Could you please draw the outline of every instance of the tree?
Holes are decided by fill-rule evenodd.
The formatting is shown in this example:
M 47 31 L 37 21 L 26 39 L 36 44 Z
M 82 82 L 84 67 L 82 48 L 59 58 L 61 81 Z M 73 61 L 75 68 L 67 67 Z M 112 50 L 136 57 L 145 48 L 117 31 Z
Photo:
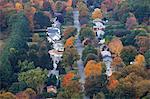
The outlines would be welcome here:
M 35 33 L 34 35 L 33 33 L 32 42 L 39 42 L 40 41 L 40 37 L 38 33 Z
M 149 17 L 148 13 L 150 9 L 149 5 L 150 1 L 145 0 L 141 1 L 139 0 L 135 0 L 131 1 L 133 0 L 128 0 L 128 1 L 130 5 L 130 9 L 132 10 L 139 22 L 140 23 L 144 22 L 145 23 L 147 24 L 147 22 L 149 18 Z
M 150 47 L 149 48 L 150 43 L 150 39 L 149 36 L 136 36 L 136 42 L 135 42 L 138 47 L 138 49 L 140 52 L 141 53 L 145 53 Z
M 82 60 L 85 61 L 88 55 L 89 54 L 93 54 L 97 55 L 97 50 L 93 47 L 95 46 L 89 45 L 87 45 L 84 49 L 82 53 Z
M 94 10 L 92 14 L 92 18 L 94 19 L 99 18 L 97 19 L 102 19 L 103 15 L 102 17 L 102 13 L 101 9 L 98 8 L 94 9 Z
M 93 60 L 89 60 L 91 61 L 88 61 L 84 69 L 84 71 L 86 78 L 92 76 L 96 77 L 94 76 L 100 76 L 102 72 L 102 64 L 97 62 Z
M 98 62 L 99 58 L 98 56 L 92 53 L 89 53 L 86 58 L 84 62 L 84 67 L 86 65 L 88 61 L 92 60 L 96 60 L 94 61 Z
M 12 74 L 14 73 L 13 69 L 10 63 L 9 57 L 11 54 L 10 49 L 13 48 L 19 51 L 20 52 L 23 50 L 21 49 L 26 49 L 27 51 L 28 47 L 26 43 L 26 40 L 23 38 L 29 35 L 29 26 L 28 28 L 29 24 L 28 21 L 25 16 L 23 12 L 19 12 L 19 13 L 11 15 L 11 16 L 8 21 L 8 26 L 10 27 L 11 31 L 10 36 L 9 34 L 9 38 L 8 38 L 3 51 L 0 57 L 0 73 L 1 85 L 2 87 L 0 88 L 4 88 L 9 87 L 10 83 L 12 83 L 12 81 L 8 81 L 10 82 L 7 81 L 11 79 L 9 78 L 12 78 Z M 20 59 L 16 54 L 15 58 L 17 56 L 17 60 L 13 60 L 16 62 Z M 24 54 L 21 55 L 24 56 Z M 24 58 L 25 60 L 25 57 Z
M 67 73 L 63 78 L 62 85 L 64 87 L 70 86 L 69 85 L 75 76 L 76 75 L 72 72 Z
M 113 90 L 118 86 L 119 82 L 119 81 L 114 78 L 113 75 L 112 75 L 109 80 L 107 87 L 111 92 Z
M 93 95 L 95 95 L 102 91 L 106 90 L 107 78 L 108 77 L 104 74 L 101 75 L 93 77 L 90 77 L 86 78 L 84 86 L 85 88 L 85 95 L 89 96 L 91 99 L 93 98 Z
M 75 46 L 74 45 L 75 37 L 71 36 L 71 37 L 67 39 L 65 43 L 64 48 L 71 47 Z
M 68 0 L 67 2 L 67 6 L 71 7 L 72 5 L 72 0 Z
M 28 88 L 22 92 L 26 94 L 30 97 L 28 98 L 32 98 L 30 99 L 34 98 L 36 96 L 36 92 L 32 89 L 31 88 Z
M 71 37 L 71 36 L 75 36 L 77 33 L 77 29 L 75 27 L 69 26 L 71 27 L 67 27 L 64 31 L 63 34 L 65 39 L 67 39 Z
M 0 93 L 0 98 L 3 99 L 16 99 L 16 96 L 10 92 L 3 92 L 5 93 Z
M 53 68 L 53 64 L 52 66 L 53 62 L 52 59 L 48 53 L 48 51 L 47 46 L 45 41 L 43 41 L 40 45 L 40 47 L 37 54 L 38 54 L 38 60 L 35 61 L 38 61 L 38 66 L 39 66 L 44 69 L 47 68 L 45 69 L 49 69 L 48 70 Z
M 143 55 L 139 54 L 136 56 L 135 57 L 135 61 L 134 59 L 135 64 L 140 65 L 144 64 L 142 65 L 144 65 L 145 61 L 145 57 Z
M 146 64 L 147 67 L 150 67 L 150 50 L 147 50 L 145 54 L 144 53 Z
M 80 19 L 82 17 L 87 17 L 88 15 L 88 10 L 89 12 L 87 5 L 86 4 L 82 2 L 78 2 L 77 7 L 79 11 L 79 13 L 80 17 L 79 15 Z
M 19 10 L 23 9 L 23 5 L 21 3 L 17 2 L 15 5 L 15 9 L 18 11 L 21 11 Z
M 115 38 L 112 40 L 111 41 L 108 45 L 108 47 L 109 47 L 111 52 L 117 54 L 115 55 L 120 56 L 120 54 L 123 48 L 123 45 L 120 39 L 119 38 Z
M 45 28 L 49 26 L 51 26 L 51 24 L 50 20 L 48 16 L 44 15 L 44 13 L 40 11 L 39 11 L 35 13 L 33 18 L 34 22 L 35 29 L 36 28 L 40 29 L 41 28 Z
M 137 51 L 135 47 L 131 46 L 125 46 L 121 52 L 121 57 L 124 63 L 128 65 L 129 63 L 134 61 L 134 57 L 137 55 Z
M 133 46 L 137 46 L 136 43 L 136 37 L 140 36 L 141 35 L 146 35 L 146 32 L 142 30 L 131 30 L 130 33 L 129 33 L 125 36 L 121 38 L 122 42 L 124 46 L 132 45 Z
M 63 87 L 63 91 L 60 91 L 59 95 L 58 93 L 58 98 L 65 99 L 81 99 L 82 98 L 81 85 L 78 80 L 72 80 L 68 85 L 68 86 Z
M 41 94 L 44 88 L 44 84 L 47 78 L 47 70 L 42 70 L 42 69 L 38 67 L 39 68 L 34 69 L 24 72 L 19 73 L 18 80 L 21 81 L 25 82 L 29 87 L 34 88 L 35 88 L 38 94 Z
M 21 70 L 21 72 L 25 72 L 29 70 L 36 68 L 35 67 L 33 62 L 29 62 L 26 60 L 22 62 L 20 61 L 19 60 L 18 65 Z
M 126 22 L 126 26 L 128 30 L 134 29 L 137 25 L 138 24 L 136 19 L 134 15 L 129 15 L 131 16 L 127 18 Z
M 72 48 L 66 48 L 63 54 L 63 62 L 64 66 L 67 66 L 68 67 L 69 65 L 72 70 L 74 68 L 72 67 L 74 63 L 75 62 L 80 59 L 80 57 L 78 53 L 76 48 L 74 47 L 70 47 Z
M 95 35 L 93 31 L 90 27 L 85 27 L 81 28 L 79 36 L 80 40 L 82 41 L 86 38 L 94 39 Z
M 64 6 L 62 1 L 56 1 L 55 6 L 55 8 L 56 12 L 60 13 L 64 10 Z
M 17 82 L 13 83 L 9 89 L 9 91 L 13 93 L 17 93 L 26 89 L 27 87 L 26 83 L 24 82 Z

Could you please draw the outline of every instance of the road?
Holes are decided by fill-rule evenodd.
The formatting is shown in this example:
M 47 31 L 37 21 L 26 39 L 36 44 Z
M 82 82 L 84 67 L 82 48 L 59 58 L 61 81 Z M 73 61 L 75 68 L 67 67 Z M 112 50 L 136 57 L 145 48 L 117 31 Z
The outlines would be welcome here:
M 81 58 L 82 56 L 82 52 L 84 48 L 84 47 L 81 42 L 81 41 L 78 36 L 79 34 L 80 29 L 79 16 L 79 11 L 76 9 L 74 9 L 73 14 L 74 21 L 74 25 L 77 29 L 78 33 L 76 36 L 75 46 L 76 46 L 78 53 L 80 56 L 80 60 L 77 61 L 78 68 L 78 72 L 80 76 L 80 83 L 82 83 L 83 91 L 84 91 L 85 76 L 84 73 L 84 67 L 83 62 Z M 88 97 L 84 95 L 83 99 L 90 99 Z
M 78 32 L 76 39 L 75 45 L 77 49 L 78 53 L 80 56 L 80 60 L 78 61 L 77 62 L 79 73 L 81 79 L 80 80 L 81 83 L 84 83 L 85 81 L 84 70 L 83 61 L 81 60 L 83 48 L 83 46 L 78 36 L 80 29 L 79 16 L 79 11 L 76 9 L 74 9 L 73 14 L 74 22 L 74 26 L 77 28 Z

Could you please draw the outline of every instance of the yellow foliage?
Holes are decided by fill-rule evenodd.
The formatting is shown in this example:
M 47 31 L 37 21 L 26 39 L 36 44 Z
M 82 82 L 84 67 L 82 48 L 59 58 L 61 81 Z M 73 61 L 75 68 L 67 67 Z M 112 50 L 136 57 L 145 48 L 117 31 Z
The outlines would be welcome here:
M 18 11 L 22 9 L 23 9 L 23 5 L 22 4 L 17 2 L 15 5 L 15 9 Z
M 92 18 L 95 19 L 97 18 L 102 19 L 103 15 L 102 17 L 102 13 L 101 9 L 97 8 L 93 10 L 95 11 L 92 13 Z
M 10 92 L 3 92 L 5 93 L 0 93 L 0 99 L 16 99 L 16 96 Z
M 139 64 L 139 65 L 144 63 L 145 61 L 145 57 L 142 55 L 140 54 L 136 56 L 134 62 L 135 60 L 135 64 Z
M 93 60 L 89 60 L 91 61 L 88 61 L 84 70 L 85 76 L 88 77 L 93 76 L 97 76 L 101 75 L 102 69 L 101 63 L 97 63 L 97 62 Z

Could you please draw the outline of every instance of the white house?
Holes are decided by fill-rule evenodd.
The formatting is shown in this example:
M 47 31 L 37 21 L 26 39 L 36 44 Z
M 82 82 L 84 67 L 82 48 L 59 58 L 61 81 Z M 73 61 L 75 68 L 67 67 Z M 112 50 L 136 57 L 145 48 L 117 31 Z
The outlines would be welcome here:
M 105 51 L 101 51 L 102 59 L 103 57 L 103 62 L 105 63 L 106 67 L 106 74 L 107 76 L 111 76 L 112 75 L 112 71 L 111 67 L 112 59 L 110 51 L 104 50 Z
M 55 43 L 53 42 L 57 41 L 61 39 L 60 30 L 58 28 L 48 27 L 47 30 L 46 35 L 47 33 L 47 40 L 50 42 Z

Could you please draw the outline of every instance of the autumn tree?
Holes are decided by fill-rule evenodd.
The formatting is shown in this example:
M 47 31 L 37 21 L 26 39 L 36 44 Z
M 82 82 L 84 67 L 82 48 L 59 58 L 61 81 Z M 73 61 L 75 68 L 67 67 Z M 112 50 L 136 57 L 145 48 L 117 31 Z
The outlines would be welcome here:
M 18 80 L 21 81 L 25 82 L 29 87 L 34 88 L 35 88 L 38 94 L 42 93 L 44 88 L 44 84 L 47 78 L 47 70 L 42 70 L 42 69 L 38 67 L 39 68 L 28 70 L 30 71 L 22 72 L 20 73 L 18 77 Z
M 100 76 L 102 72 L 102 64 L 97 62 L 93 60 L 89 60 L 91 61 L 88 61 L 85 67 L 84 72 L 86 77 L 95 76 Z
M 79 11 L 79 15 L 80 19 L 82 17 L 87 17 L 88 15 L 88 10 L 89 12 L 87 5 L 86 4 L 82 2 L 78 2 L 77 7 Z
M 81 98 L 81 85 L 78 80 L 78 79 L 74 73 L 72 72 L 70 72 L 66 74 L 63 79 L 62 84 L 63 91 L 60 91 L 60 93 L 58 95 L 59 98 L 65 99 L 68 98 L 66 99 L 75 98 Z
M 118 79 L 117 81 L 115 77 L 114 78 L 112 74 L 111 77 L 110 76 L 109 81 L 107 87 L 110 91 L 114 90 L 118 85 L 119 83 Z
M 92 18 L 94 19 L 98 19 L 96 18 L 101 19 L 102 19 L 103 15 L 102 17 L 102 13 L 101 9 L 97 8 L 95 9 L 94 10 L 92 14 Z
M 38 33 L 35 33 L 34 35 L 33 33 L 32 42 L 39 42 L 40 41 L 40 37 Z
M 149 48 L 150 50 L 150 45 L 149 47 L 150 43 L 150 37 L 145 35 L 146 36 L 136 36 L 136 41 L 135 42 L 138 47 L 138 49 L 141 53 L 145 53 Z
M 15 5 L 15 9 L 18 11 L 22 10 L 23 9 L 23 5 L 21 3 L 17 2 Z
M 16 96 L 10 92 L 3 92 L 5 93 L 0 93 L 0 99 L 16 99 Z
M 147 80 L 149 79 L 148 74 L 148 73 L 149 72 L 145 71 L 145 67 L 141 65 L 133 64 L 134 65 L 125 66 L 120 72 L 117 78 L 119 82 L 118 86 L 115 88 L 117 89 L 111 90 L 116 94 L 118 95 L 114 97 L 125 97 L 136 98 L 134 97 L 138 98 L 142 97 L 145 93 L 146 94 L 149 87 L 148 87 L 150 84 L 149 85 Z M 147 87 L 147 88 L 142 86 L 144 83 Z M 142 82 L 145 80 L 145 83 Z M 143 91 L 143 92 L 140 91 L 144 90 Z
M 136 56 L 135 57 L 134 63 L 138 65 L 142 65 L 143 64 L 144 66 L 145 61 L 145 57 L 143 55 L 139 54 Z
M 75 76 L 76 75 L 72 72 L 67 73 L 63 78 L 62 85 L 64 87 L 65 87 L 69 85 Z
M 71 36 L 71 37 L 67 39 L 64 46 L 65 48 L 74 46 L 75 37 Z
M 77 29 L 75 27 L 69 26 L 71 27 L 67 27 L 64 31 L 63 33 L 65 34 L 63 34 L 65 39 L 67 39 L 71 37 L 71 36 L 75 36 L 77 33 Z
M 131 16 L 127 18 L 126 25 L 127 29 L 130 30 L 134 29 L 137 25 L 138 24 L 136 19 L 134 15 L 132 14 L 129 15 Z
M 123 45 L 120 39 L 119 38 L 115 38 L 112 40 L 111 41 L 108 45 L 108 47 L 109 47 L 111 52 L 117 54 L 115 55 L 119 56 L 123 48 Z

